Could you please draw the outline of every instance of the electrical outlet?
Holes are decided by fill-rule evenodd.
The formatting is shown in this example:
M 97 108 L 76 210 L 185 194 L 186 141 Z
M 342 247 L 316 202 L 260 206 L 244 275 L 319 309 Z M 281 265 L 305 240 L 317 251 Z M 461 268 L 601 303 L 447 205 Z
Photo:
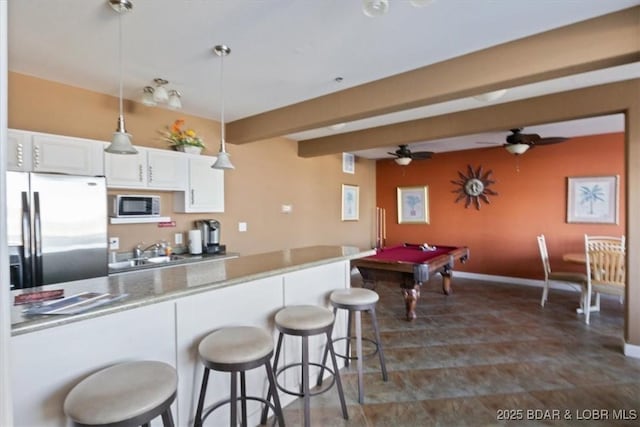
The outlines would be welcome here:
M 119 237 L 110 237 L 109 240 L 109 250 L 118 250 L 119 248 Z
M 174 241 L 176 245 L 181 245 L 183 242 L 183 234 L 181 233 L 175 233 L 174 237 Z

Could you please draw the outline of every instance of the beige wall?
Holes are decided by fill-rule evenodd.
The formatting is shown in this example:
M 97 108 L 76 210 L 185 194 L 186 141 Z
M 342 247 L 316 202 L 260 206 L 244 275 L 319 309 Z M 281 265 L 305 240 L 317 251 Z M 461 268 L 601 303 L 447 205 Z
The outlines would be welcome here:
M 193 227 L 193 221 L 203 218 L 214 218 L 222 223 L 222 241 L 230 251 L 248 254 L 280 249 L 321 244 L 340 244 L 370 247 L 373 241 L 374 225 L 372 221 L 375 202 L 375 162 L 357 158 L 355 174 L 342 174 L 342 155 L 329 155 L 311 159 L 297 157 L 297 143 L 283 138 L 274 138 L 265 142 L 228 147 L 236 170 L 225 172 L 225 214 L 176 214 L 172 212 L 173 193 L 151 191 L 150 194 L 161 194 L 163 203 L 162 214 L 171 216 L 176 222 L 176 228 L 160 228 L 155 224 L 109 225 L 109 236 L 119 236 L 121 251 L 131 249 L 139 242 L 152 243 L 163 238 L 172 242 L 175 232 L 185 232 Z M 14 73 L 9 73 L 9 128 L 22 129 L 108 141 L 116 125 L 117 115 L 117 99 L 85 90 Z M 135 145 L 163 148 L 168 147 L 159 137 L 158 131 L 180 116 L 204 138 L 207 147 L 204 153 L 214 155 L 219 145 L 219 122 L 127 101 L 125 113 L 127 129 L 133 136 Z M 341 184 L 359 185 L 360 189 L 360 221 L 341 222 Z M 281 204 L 293 205 L 292 213 L 284 214 L 280 212 Z M 248 232 L 238 233 L 239 221 L 248 223 Z M 127 193 L 127 191 L 110 191 L 110 193 Z M 128 193 L 141 193 L 137 190 Z

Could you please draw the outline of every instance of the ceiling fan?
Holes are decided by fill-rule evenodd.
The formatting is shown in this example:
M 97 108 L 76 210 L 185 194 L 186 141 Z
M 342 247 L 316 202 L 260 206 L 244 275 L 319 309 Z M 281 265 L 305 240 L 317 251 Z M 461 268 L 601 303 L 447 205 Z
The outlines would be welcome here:
M 536 134 L 526 134 L 522 133 L 522 128 L 510 129 L 511 134 L 506 137 L 506 142 L 503 146 L 510 154 L 519 155 L 525 152 L 531 147 L 541 145 L 548 145 L 566 141 L 570 138 L 562 137 L 547 137 L 543 138 Z
M 398 164 L 404 166 L 409 164 L 413 160 L 419 160 L 430 159 L 434 153 L 429 151 L 413 152 L 409 149 L 407 145 L 399 145 L 399 148 L 394 152 L 389 152 L 387 153 L 395 157 L 394 161 Z

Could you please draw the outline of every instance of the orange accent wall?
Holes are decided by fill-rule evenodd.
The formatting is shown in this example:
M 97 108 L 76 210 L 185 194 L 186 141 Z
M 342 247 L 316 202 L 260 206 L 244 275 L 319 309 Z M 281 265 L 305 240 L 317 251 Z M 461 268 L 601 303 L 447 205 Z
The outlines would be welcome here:
M 484 274 L 535 279 L 542 279 L 543 273 L 536 238 L 539 233 L 545 234 L 553 270 L 580 270 L 580 266 L 564 263 L 561 258 L 564 252 L 579 252 L 584 250 L 584 234 L 621 235 L 625 233 L 624 134 L 610 134 L 575 138 L 560 144 L 535 147 L 517 158 L 499 147 L 435 154 L 431 160 L 414 161 L 408 166 L 399 166 L 391 160 L 377 161 L 376 204 L 386 209 L 386 246 L 406 242 L 451 245 L 464 245 L 470 247 L 470 259 L 465 265 L 456 265 L 455 270 Z M 619 224 L 578 224 L 566 222 L 567 176 L 619 175 Z M 465 208 L 464 200 L 454 204 L 459 186 L 451 182 L 459 179 L 458 172 L 467 175 L 467 165 L 493 171 L 492 177 L 496 182 L 488 188 L 497 192 L 498 196 L 489 196 L 489 204 L 482 202 L 479 211 L 473 205 Z M 397 187 L 426 186 L 429 194 L 429 224 L 397 224 Z

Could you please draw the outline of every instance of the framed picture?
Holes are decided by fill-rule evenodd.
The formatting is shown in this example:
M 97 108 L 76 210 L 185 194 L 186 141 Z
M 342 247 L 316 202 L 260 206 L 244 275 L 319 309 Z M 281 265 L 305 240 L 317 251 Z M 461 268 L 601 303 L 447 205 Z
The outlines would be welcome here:
M 354 221 L 359 219 L 359 187 L 355 185 L 342 184 L 342 221 Z
M 399 224 L 429 224 L 428 205 L 428 186 L 423 186 L 421 187 L 397 187 L 397 199 L 398 221 Z
M 343 173 L 355 174 L 355 155 L 351 153 L 343 153 L 342 156 L 342 165 Z
M 594 223 L 617 224 L 618 220 L 619 196 L 619 177 L 615 175 L 613 176 L 600 176 L 568 177 L 567 190 L 567 223 Z

